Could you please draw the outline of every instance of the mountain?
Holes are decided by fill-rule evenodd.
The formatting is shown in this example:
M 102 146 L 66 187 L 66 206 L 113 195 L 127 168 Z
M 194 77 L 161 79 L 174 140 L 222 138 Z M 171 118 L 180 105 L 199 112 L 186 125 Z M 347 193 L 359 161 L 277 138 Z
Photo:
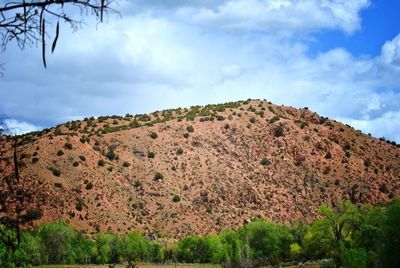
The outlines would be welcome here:
M 400 149 L 397 144 L 374 138 L 339 122 L 320 116 L 306 108 L 302 109 L 275 105 L 264 100 L 249 100 L 236 102 L 162 111 L 149 114 L 87 118 L 81 121 L 68 122 L 53 128 L 20 136 L 19 165 L 25 187 L 34 191 L 34 201 L 30 207 L 42 209 L 42 221 L 62 219 L 69 221 L 73 227 L 87 232 L 106 231 L 124 232 L 135 230 L 173 237 L 180 237 L 190 234 L 214 233 L 228 227 L 239 227 L 255 216 L 284 223 L 299 220 L 311 221 L 317 217 L 317 209 L 322 204 L 333 204 L 342 199 L 349 199 L 355 203 L 379 203 L 398 197 L 400 189 Z M 12 172 L 10 148 L 12 144 L 9 137 L 3 137 L 0 143 L 1 148 L 8 152 L 1 163 L 1 175 L 5 177 Z

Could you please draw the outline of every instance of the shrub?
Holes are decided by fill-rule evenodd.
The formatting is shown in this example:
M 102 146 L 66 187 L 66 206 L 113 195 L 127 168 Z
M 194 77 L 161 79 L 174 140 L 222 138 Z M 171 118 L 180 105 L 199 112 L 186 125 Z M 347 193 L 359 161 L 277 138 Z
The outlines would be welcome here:
M 274 136 L 277 137 L 283 136 L 284 130 L 283 126 L 280 125 L 276 127 L 274 131 Z
M 64 153 L 62 150 L 60 150 L 57 152 L 57 156 L 61 156 L 65 154 Z
M 164 179 L 164 177 L 160 172 L 156 172 L 154 176 L 154 180 L 159 181 Z
M 230 128 L 230 126 L 231 125 L 227 124 L 224 126 L 224 130 L 225 128 L 226 130 Z
M 80 164 L 78 163 L 80 162 L 76 161 L 74 163 L 73 161 L 73 166 L 76 167 Z
M 82 155 L 79 156 L 79 157 L 81 161 L 86 161 L 86 157 Z
M 83 209 L 83 205 L 82 201 L 78 201 L 75 207 L 77 209 L 75 210 L 82 211 Z
M 261 165 L 266 166 L 271 164 L 271 161 L 266 158 L 263 158 L 260 162 Z
M 116 155 L 113 149 L 110 148 L 107 153 L 106 156 L 111 162 L 113 160 L 116 159 Z
M 34 164 L 38 162 L 39 160 L 39 158 L 35 157 L 33 157 L 32 160 L 32 164 Z
M 224 121 L 225 119 L 225 117 L 221 115 L 218 115 L 217 118 L 218 121 Z
M 51 170 L 53 175 L 57 177 L 59 177 L 61 175 L 61 171 L 55 168 L 50 168 L 50 170 Z
M 141 187 L 141 182 L 138 180 L 137 179 L 134 183 L 134 187 L 138 188 Z
M 180 196 L 176 195 L 175 194 L 172 200 L 174 203 L 180 202 L 181 200 Z
M 149 151 L 147 156 L 149 157 L 147 158 L 155 158 L 155 154 L 156 153 L 152 152 Z
M 252 117 L 249 119 L 250 123 L 254 124 L 256 122 L 256 118 L 254 117 Z
M 189 137 L 189 133 L 185 133 L 183 134 L 184 138 L 188 138 Z
M 183 150 L 180 146 L 176 151 L 177 156 L 178 155 L 182 155 L 183 154 Z
M 88 182 L 85 187 L 88 191 L 89 190 L 93 188 L 93 183 L 92 182 Z
M 123 162 L 123 167 L 129 167 L 130 165 L 130 163 L 126 161 Z
M 83 137 L 82 138 L 81 136 L 80 141 L 83 145 L 86 141 L 87 140 Z
M 54 185 L 55 189 L 56 188 L 62 189 L 63 187 L 63 185 L 61 183 L 57 182 L 55 182 Z
M 150 136 L 152 139 L 156 139 L 158 136 L 156 132 L 152 132 L 151 131 Z
M 186 127 L 186 130 L 191 133 L 192 132 L 194 132 L 194 127 L 191 125 L 190 125 Z
M 328 151 L 325 156 L 326 159 L 331 159 L 332 157 L 331 153 L 332 152 Z
M 73 147 L 71 143 L 65 143 L 64 146 L 65 149 L 71 150 Z
M 104 166 L 105 165 L 105 161 L 102 159 L 101 158 L 98 162 L 98 166 Z
M 276 115 L 272 117 L 269 121 L 270 125 L 271 124 L 275 122 L 280 120 L 280 117 L 277 115 Z

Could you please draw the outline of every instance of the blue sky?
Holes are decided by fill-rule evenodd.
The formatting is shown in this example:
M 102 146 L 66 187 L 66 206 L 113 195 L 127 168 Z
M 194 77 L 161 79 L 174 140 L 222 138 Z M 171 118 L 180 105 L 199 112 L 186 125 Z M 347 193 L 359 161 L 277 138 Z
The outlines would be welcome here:
M 20 132 L 25 132 L 88 116 L 149 112 L 169 108 L 253 98 L 267 99 L 275 103 L 300 107 L 306 106 L 322 115 L 347 123 L 364 132 L 400 142 L 400 47 L 400 20 L 395 20 L 400 7 L 400 1 L 389 0 L 195 0 L 120 0 L 117 8 L 123 17 L 111 16 L 106 24 L 98 25 L 90 18 L 86 18 L 87 25 L 73 34 L 64 24 L 55 54 L 48 57 L 48 69 L 42 68 L 39 48 L 34 47 L 21 51 L 11 44 L 0 57 L 0 62 L 4 62 L 6 70 L 0 81 L 0 113 L 10 116 L 8 123 Z

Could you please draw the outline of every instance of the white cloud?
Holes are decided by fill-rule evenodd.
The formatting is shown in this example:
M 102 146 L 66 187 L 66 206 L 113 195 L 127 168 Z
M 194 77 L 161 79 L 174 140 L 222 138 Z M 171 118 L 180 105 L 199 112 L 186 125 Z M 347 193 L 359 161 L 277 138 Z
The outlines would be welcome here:
M 349 122 L 366 132 L 400 141 L 397 133 L 398 125 L 391 123 L 400 113 L 399 35 L 383 44 L 381 54 L 359 59 L 340 47 L 312 57 L 308 55 L 308 44 L 302 40 L 277 33 L 255 33 L 224 31 L 203 25 L 185 23 L 173 16 L 155 15 L 151 12 L 144 12 L 100 25 L 97 31 L 89 26 L 73 35 L 63 30 L 56 53 L 48 58 L 48 69 L 44 71 L 40 61 L 40 51 L 23 51 L 8 50 L 5 61 L 7 62 L 6 78 L 0 81 L 1 96 L 0 112 L 37 124 L 45 126 L 86 116 L 149 112 L 166 108 L 212 103 L 251 98 L 265 98 L 276 103 L 301 107 L 307 106 L 323 115 Z M 320 25 L 333 25 L 348 32 L 356 29 L 359 22 L 358 11 L 367 5 L 367 1 L 314 1 L 308 1 L 321 12 L 328 12 L 335 22 Z M 282 12 L 294 15 L 294 19 L 301 19 L 300 10 L 305 1 L 279 1 L 283 4 Z M 312 29 L 309 16 L 305 15 L 301 30 Z M 213 5 L 209 3 L 204 8 L 219 11 L 224 4 Z M 258 1 L 250 0 L 249 3 L 276 5 L 277 1 Z M 176 1 L 175 11 L 183 9 L 181 2 Z M 252 18 L 234 19 L 257 23 Z M 277 16 L 274 23 L 280 24 Z
M 33 125 L 33 124 L 27 122 L 15 120 L 16 119 L 6 119 L 8 120 L 4 120 L 5 126 L 6 124 L 8 131 L 6 131 L 10 134 L 17 134 L 17 135 L 40 130 L 42 128 L 41 127 Z
M 196 7 L 183 7 L 178 10 L 178 15 L 195 23 L 210 24 L 229 29 L 255 29 L 269 31 L 273 30 L 294 31 L 304 32 L 327 28 L 332 29 L 340 29 L 350 34 L 359 29 L 361 20 L 359 14 L 361 10 L 369 6 L 369 0 L 310 0 L 306 1 L 290 0 L 228 0 L 215 7 L 204 7 L 200 9 Z

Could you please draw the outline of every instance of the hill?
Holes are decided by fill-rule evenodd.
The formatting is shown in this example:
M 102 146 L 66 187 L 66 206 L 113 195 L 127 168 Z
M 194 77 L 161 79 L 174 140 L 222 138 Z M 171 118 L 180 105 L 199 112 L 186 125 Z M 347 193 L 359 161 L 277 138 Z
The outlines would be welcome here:
M 259 217 L 285 223 L 295 220 L 311 221 L 317 217 L 317 208 L 323 203 L 334 204 L 341 199 L 349 199 L 355 203 L 379 203 L 399 196 L 400 186 L 400 149 L 397 144 L 374 138 L 339 122 L 320 116 L 306 108 L 302 109 L 275 105 L 267 101 L 249 100 L 216 105 L 194 106 L 188 109 L 174 109 L 149 114 L 87 118 L 81 121 L 68 122 L 53 128 L 20 136 L 19 163 L 25 187 L 34 191 L 34 201 L 30 207 L 41 209 L 43 214 L 41 221 L 64 219 L 77 229 L 90 232 L 111 230 L 117 232 L 137 230 L 152 234 L 180 237 L 190 234 L 214 233 L 228 227 L 239 227 L 254 217 Z M 4 155 L 0 171 L 3 178 L 12 173 L 10 137 L 3 137 L 0 145 L 8 154 Z

